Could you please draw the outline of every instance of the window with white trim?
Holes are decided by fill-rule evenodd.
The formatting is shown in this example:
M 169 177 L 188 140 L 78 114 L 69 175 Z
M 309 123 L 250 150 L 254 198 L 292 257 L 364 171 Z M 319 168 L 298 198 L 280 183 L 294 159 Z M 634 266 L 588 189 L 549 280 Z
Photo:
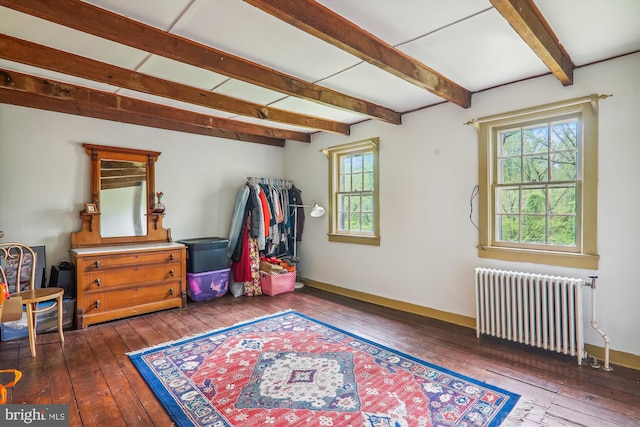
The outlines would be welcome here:
M 475 120 L 479 130 L 479 212 L 480 243 L 478 253 L 480 257 L 591 269 L 598 266 L 597 243 L 597 96 L 593 96 Z
M 330 193 L 329 198 L 329 241 L 374 245 L 380 245 L 379 218 L 379 167 L 378 154 L 379 138 L 374 138 L 366 140 L 333 147 L 326 150 L 329 160 Z

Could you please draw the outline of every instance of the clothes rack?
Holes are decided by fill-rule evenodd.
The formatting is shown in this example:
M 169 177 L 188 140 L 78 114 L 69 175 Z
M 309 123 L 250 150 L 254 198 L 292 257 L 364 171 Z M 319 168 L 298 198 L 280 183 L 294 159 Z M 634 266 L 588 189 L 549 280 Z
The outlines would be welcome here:
M 294 186 L 294 182 L 291 180 L 278 178 L 256 177 L 246 177 L 246 183 L 251 185 L 260 184 L 267 185 L 275 187 L 290 188 Z

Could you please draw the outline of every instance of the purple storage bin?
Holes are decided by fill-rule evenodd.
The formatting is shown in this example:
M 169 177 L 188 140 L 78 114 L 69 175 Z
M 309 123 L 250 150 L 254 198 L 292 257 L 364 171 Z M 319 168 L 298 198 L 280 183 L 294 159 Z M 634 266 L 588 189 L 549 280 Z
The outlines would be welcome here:
M 229 273 L 230 269 L 222 269 L 220 270 L 210 271 L 198 273 L 187 273 L 187 280 L 188 284 L 187 289 L 187 294 L 191 300 L 198 302 L 216 298 L 223 296 L 228 291 Z

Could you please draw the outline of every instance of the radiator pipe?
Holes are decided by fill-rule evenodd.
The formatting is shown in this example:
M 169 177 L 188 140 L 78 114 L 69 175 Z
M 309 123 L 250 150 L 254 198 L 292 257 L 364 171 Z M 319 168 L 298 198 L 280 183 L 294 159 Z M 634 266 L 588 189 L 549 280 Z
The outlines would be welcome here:
M 593 329 L 595 329 L 602 337 L 604 341 L 605 356 L 604 361 L 604 365 L 603 370 L 608 371 L 614 370 L 610 367 L 609 360 L 609 348 L 610 342 L 609 338 L 599 327 L 596 320 L 596 302 L 595 298 L 596 280 L 599 276 L 587 276 L 591 279 L 591 283 L 587 283 L 585 284 L 591 288 L 591 310 L 592 314 L 590 323 Z M 592 356 L 594 360 L 591 366 L 595 368 L 599 368 L 600 366 L 598 363 L 596 358 Z

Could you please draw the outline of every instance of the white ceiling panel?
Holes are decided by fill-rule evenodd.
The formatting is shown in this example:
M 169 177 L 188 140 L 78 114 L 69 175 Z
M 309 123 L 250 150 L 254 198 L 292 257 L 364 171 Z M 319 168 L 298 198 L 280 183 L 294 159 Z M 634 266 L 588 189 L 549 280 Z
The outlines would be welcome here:
M 320 83 L 325 86 L 343 92 L 351 93 L 357 97 L 392 109 L 401 113 L 431 104 L 442 102 L 442 98 L 437 97 L 426 90 L 393 76 L 370 64 L 363 62 L 358 65 L 331 77 Z
M 315 129 L 311 129 L 306 127 L 290 125 L 266 120 L 253 117 L 234 116 L 230 119 L 262 126 L 267 126 L 273 128 L 293 131 L 305 133 L 309 133 L 311 131 L 315 131 Z
M 367 0 L 365 8 L 362 1 L 326 0 L 317 0 L 318 2 L 391 45 L 395 46 L 420 37 L 448 26 L 491 7 L 489 0 L 404 0 L 399 1 L 381 0 Z
M 101 38 L 37 18 L 0 6 L 0 32 L 15 37 L 89 58 L 119 66 L 124 68 L 133 69 L 147 57 L 148 53 Z
M 137 70 L 141 73 L 195 87 L 207 90 L 210 90 L 223 83 L 228 77 L 200 68 L 155 55 L 151 55 Z
M 287 96 L 281 93 L 241 81 L 233 79 L 228 79 L 224 82 L 215 88 L 214 92 L 224 95 L 263 105 L 268 105 Z
M 348 111 L 329 107 L 318 103 L 305 100 L 294 97 L 288 97 L 271 104 L 272 107 L 290 111 L 295 111 L 307 115 L 332 120 L 339 121 L 345 123 L 353 123 L 361 121 L 367 117 Z
M 189 6 L 192 0 L 136 0 L 132 1 L 112 0 L 81 0 L 83 1 L 113 12 L 144 23 L 166 31 L 170 30 L 176 21 Z
M 510 27 L 497 11 L 492 9 L 418 40 L 403 45 L 399 49 L 471 91 L 476 91 L 509 81 L 513 81 L 550 72 L 530 48 Z
M 315 81 L 342 70 L 358 62 L 357 58 L 281 21 L 242 1 L 236 0 L 218 0 L 214 1 L 200 0 L 186 13 L 175 27 L 173 32 L 183 36 L 214 47 L 228 53 L 245 58 L 262 65 L 310 81 Z
M 569 54 L 576 65 L 581 65 L 627 53 L 640 50 L 640 0 L 610 0 L 606 1 L 590 0 L 536 0 L 537 5 L 549 23 L 558 38 Z

